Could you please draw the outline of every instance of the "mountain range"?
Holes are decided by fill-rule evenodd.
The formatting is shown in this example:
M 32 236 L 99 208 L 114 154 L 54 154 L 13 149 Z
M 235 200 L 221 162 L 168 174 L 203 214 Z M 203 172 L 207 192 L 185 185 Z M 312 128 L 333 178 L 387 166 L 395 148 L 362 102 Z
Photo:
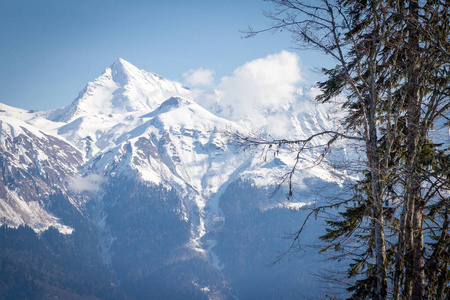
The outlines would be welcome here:
M 287 188 L 281 180 L 292 168 L 296 160 L 296 151 L 286 147 L 276 150 L 248 146 L 233 139 L 234 135 L 251 135 L 244 119 L 226 119 L 221 113 L 220 98 L 211 106 L 201 106 L 203 95 L 212 96 L 214 92 L 199 93 L 178 83 L 140 69 L 120 58 L 85 87 L 69 106 L 50 111 L 28 111 L 0 104 L 0 217 L 2 226 L 0 236 L 2 278 L 0 278 L 0 298 L 69 299 L 281 299 L 324 296 L 325 292 L 313 275 L 319 266 L 328 266 L 318 258 L 316 239 L 323 231 L 323 220 L 309 222 L 303 235 L 309 250 L 290 256 L 290 260 L 266 267 L 290 247 L 291 239 L 283 238 L 299 229 L 309 206 L 314 206 L 324 198 L 341 194 L 349 175 L 332 167 L 327 159 L 319 165 L 314 163 L 319 150 L 313 146 L 300 156 L 300 166 L 293 177 L 294 195 L 287 200 Z M 324 129 L 335 128 L 332 106 L 318 106 L 313 100 L 314 89 L 300 88 L 294 94 L 296 106 L 283 106 L 275 112 L 289 122 L 289 138 L 302 138 Z M 273 108 L 260 107 L 261 113 L 269 120 L 261 127 L 253 125 L 261 136 L 280 125 L 272 121 Z M 350 151 L 344 147 L 332 155 L 342 160 L 348 158 Z

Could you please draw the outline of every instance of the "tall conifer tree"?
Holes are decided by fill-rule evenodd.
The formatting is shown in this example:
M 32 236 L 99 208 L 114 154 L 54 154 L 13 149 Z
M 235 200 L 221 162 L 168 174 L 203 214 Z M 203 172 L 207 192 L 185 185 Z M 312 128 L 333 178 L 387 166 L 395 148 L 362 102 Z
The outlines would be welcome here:
M 266 15 L 274 21 L 272 28 L 259 31 L 250 30 L 249 36 L 271 29 L 289 29 L 299 46 L 319 50 L 335 59 L 336 67 L 323 70 L 329 79 L 319 84 L 323 92 L 316 100 L 326 103 L 341 93 L 347 97 L 342 106 L 348 113 L 345 123 L 346 132 L 322 133 L 331 137 L 328 146 L 339 138 L 350 138 L 362 141 L 365 150 L 366 164 L 361 171 L 365 176 L 355 185 L 355 197 L 347 201 L 347 208 L 339 214 L 339 219 L 328 221 L 329 228 L 322 239 L 329 244 L 324 250 L 333 249 L 341 253 L 359 244 L 359 251 L 347 251 L 353 261 L 349 264 L 348 277 L 356 279 L 349 289 L 354 299 L 429 299 L 449 297 L 448 281 L 449 239 L 448 235 L 450 143 L 439 144 L 439 137 L 433 136 L 435 127 L 449 119 L 450 101 L 450 8 L 446 1 L 432 0 L 428 1 L 408 0 L 393 1 L 339 0 L 300 1 L 295 0 L 271 0 L 276 7 Z M 314 137 L 297 141 L 264 141 L 278 145 L 286 143 L 303 145 Z M 425 244 L 425 237 L 429 237 L 433 242 Z

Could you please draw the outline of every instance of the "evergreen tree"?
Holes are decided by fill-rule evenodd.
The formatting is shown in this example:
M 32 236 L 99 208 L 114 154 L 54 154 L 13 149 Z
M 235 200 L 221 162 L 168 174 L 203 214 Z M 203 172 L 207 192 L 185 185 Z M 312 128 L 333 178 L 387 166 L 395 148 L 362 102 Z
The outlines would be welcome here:
M 355 279 L 349 290 L 355 299 L 386 299 L 391 296 L 396 299 L 448 298 L 448 265 L 449 149 L 440 145 L 432 134 L 434 126 L 443 119 L 447 118 L 450 106 L 449 56 L 450 50 L 449 4 L 443 1 L 407 1 L 323 0 L 319 1 L 271 0 L 276 9 L 266 15 L 274 21 L 273 29 L 289 29 L 299 46 L 317 49 L 334 58 L 337 65 L 333 68 L 323 70 L 328 79 L 318 85 L 323 92 L 316 100 L 327 103 L 342 93 L 347 97 L 342 106 L 347 112 L 345 132 L 323 132 L 302 140 L 252 141 L 266 145 L 298 144 L 301 152 L 307 142 L 320 135 L 331 136 L 327 148 L 340 138 L 360 140 L 365 150 L 366 162 L 361 171 L 364 176 L 355 186 L 355 197 L 345 203 L 346 207 L 337 220 L 328 220 L 328 233 L 321 238 L 329 244 L 324 250 L 333 249 L 353 260 L 349 265 L 348 276 Z M 434 241 L 428 245 L 424 243 L 425 235 Z M 263 32 L 250 30 L 249 36 Z M 328 208 L 337 206 L 332 204 Z

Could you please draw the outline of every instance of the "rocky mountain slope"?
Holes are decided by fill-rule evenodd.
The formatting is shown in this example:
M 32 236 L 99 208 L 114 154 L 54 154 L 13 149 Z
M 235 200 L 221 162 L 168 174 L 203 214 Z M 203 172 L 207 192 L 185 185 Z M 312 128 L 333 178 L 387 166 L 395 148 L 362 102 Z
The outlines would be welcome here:
M 277 154 L 257 149 L 244 149 L 225 132 L 249 133 L 238 124 L 217 116 L 196 102 L 197 94 L 179 84 L 139 69 L 120 58 L 99 77 L 88 85 L 69 106 L 53 111 L 26 111 L 4 105 L 0 105 L 0 173 L 0 221 L 9 226 L 28 225 L 40 234 L 52 226 L 70 239 L 74 232 L 94 232 L 98 246 L 97 252 L 115 279 L 119 289 L 131 298 L 145 299 L 150 295 L 167 298 L 219 299 L 258 296 L 294 298 L 300 285 L 305 296 L 315 288 L 306 284 L 308 262 L 304 260 L 267 272 L 261 267 L 276 258 L 277 252 L 285 250 L 290 241 L 280 239 L 284 232 L 294 232 L 303 213 L 298 209 L 317 202 L 317 189 L 331 196 L 339 191 L 347 178 L 346 174 L 332 169 L 325 163 L 319 166 L 312 164 L 318 151 L 314 146 L 301 157 L 301 164 L 306 167 L 295 174 L 296 194 L 287 202 L 284 187 L 272 197 L 282 176 L 291 170 L 296 154 L 288 151 Z M 314 106 L 304 92 L 299 91 L 297 97 L 302 106 L 282 108 L 287 120 L 291 121 L 290 136 L 300 137 L 335 126 L 325 108 Z M 310 237 L 319 235 L 320 229 L 311 228 Z M 344 158 L 347 154 L 344 149 L 334 155 Z

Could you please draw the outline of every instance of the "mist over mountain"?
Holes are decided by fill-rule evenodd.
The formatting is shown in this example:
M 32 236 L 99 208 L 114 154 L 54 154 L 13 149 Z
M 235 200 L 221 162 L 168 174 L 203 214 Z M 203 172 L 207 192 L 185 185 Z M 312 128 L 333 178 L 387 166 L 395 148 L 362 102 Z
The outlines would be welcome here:
M 271 268 L 266 267 L 288 248 L 291 241 L 282 237 L 296 231 L 307 212 L 301 209 L 317 204 L 320 199 L 341 194 L 348 177 L 346 173 L 330 167 L 330 163 L 314 164 L 316 148 L 305 151 L 300 159 L 302 166 L 295 174 L 294 196 L 286 201 L 286 186 L 279 186 L 281 177 L 291 170 L 296 154 L 286 149 L 277 155 L 272 152 L 242 147 L 226 133 L 250 134 L 251 129 L 274 137 L 278 134 L 293 138 L 301 138 L 325 129 L 337 128 L 331 106 L 319 106 L 313 102 L 316 89 L 295 88 L 296 78 L 280 88 L 285 96 L 277 105 L 273 95 L 253 94 L 237 94 L 247 83 L 250 90 L 266 85 L 272 80 L 251 83 L 246 72 L 256 67 L 249 64 L 221 83 L 217 90 L 199 91 L 138 68 L 120 58 L 85 87 L 69 106 L 52 111 L 27 111 L 0 104 L 0 218 L 1 260 L 3 271 L 0 286 L 7 286 L 1 297 L 123 299 L 284 299 L 319 296 L 323 292 L 312 275 L 318 265 L 326 266 L 317 255 L 315 240 L 323 231 L 322 220 L 312 221 L 303 234 L 311 249 Z M 355 155 L 344 147 L 332 154 L 343 161 Z M 294 59 L 285 53 L 272 60 Z M 255 103 L 260 97 L 265 97 L 258 108 Z

